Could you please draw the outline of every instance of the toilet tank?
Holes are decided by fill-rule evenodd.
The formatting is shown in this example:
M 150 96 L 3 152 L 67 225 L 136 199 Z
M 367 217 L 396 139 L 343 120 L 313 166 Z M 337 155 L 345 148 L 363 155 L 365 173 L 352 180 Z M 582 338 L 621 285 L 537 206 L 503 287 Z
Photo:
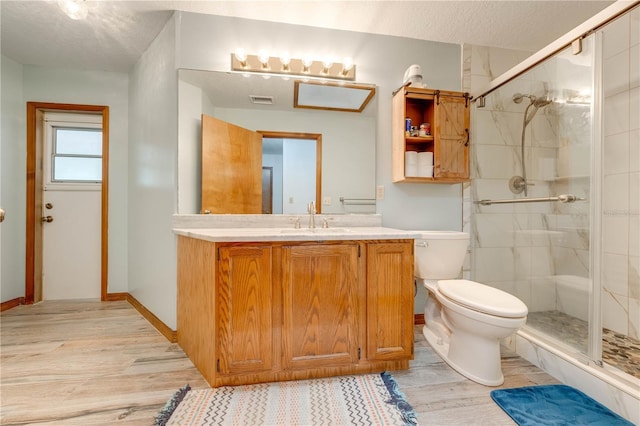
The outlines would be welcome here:
M 464 232 L 450 231 L 418 231 L 422 234 L 420 239 L 415 239 L 414 257 L 415 255 L 415 276 L 419 278 L 432 280 L 457 278 L 461 270 L 466 254 L 469 241 L 469 234 Z

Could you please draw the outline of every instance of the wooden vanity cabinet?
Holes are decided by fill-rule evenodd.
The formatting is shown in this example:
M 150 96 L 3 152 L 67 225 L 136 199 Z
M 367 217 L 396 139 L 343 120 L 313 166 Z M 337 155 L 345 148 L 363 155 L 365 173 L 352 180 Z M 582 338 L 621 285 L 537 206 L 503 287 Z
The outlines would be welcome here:
M 395 242 L 367 244 L 367 328 L 368 332 L 367 341 L 367 358 L 377 360 L 412 358 L 413 354 L 413 310 L 408 310 L 406 306 L 413 306 L 415 287 L 411 285 L 399 285 L 399 283 L 413 283 L 414 279 L 413 262 L 406 262 L 406 258 L 413 258 L 413 245 Z
M 267 242 L 251 243 L 217 243 L 178 236 L 178 343 L 212 387 L 406 369 L 413 356 L 413 240 Z
M 217 350 L 216 369 L 222 374 L 258 373 L 271 370 L 273 366 L 273 312 L 272 263 L 272 246 L 223 246 L 218 249 L 218 278 L 216 297 L 217 339 Z
M 392 182 L 451 183 L 465 182 L 469 180 L 470 98 L 467 93 L 409 87 L 400 88 L 393 96 L 392 113 Z M 406 176 L 405 153 L 409 151 L 424 152 L 433 152 L 433 177 Z M 427 136 L 411 136 L 406 134 L 405 118 L 410 118 L 412 125 L 419 126 L 423 123 L 431 123 L 431 134 Z
M 284 368 L 291 369 L 307 369 L 330 366 L 349 365 L 358 362 L 358 313 L 357 300 L 359 288 L 358 257 L 358 244 L 353 243 L 335 244 L 290 245 L 283 247 L 282 266 L 283 317 L 282 342 Z

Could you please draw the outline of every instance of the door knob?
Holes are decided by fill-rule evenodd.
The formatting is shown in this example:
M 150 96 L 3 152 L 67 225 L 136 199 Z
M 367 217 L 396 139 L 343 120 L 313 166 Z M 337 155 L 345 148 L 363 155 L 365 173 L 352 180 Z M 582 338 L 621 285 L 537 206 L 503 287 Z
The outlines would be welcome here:
M 0 209 L 0 222 L 3 222 L 5 218 L 5 210 L 1 208 Z
M 50 223 L 53 222 L 54 218 L 51 216 L 45 216 L 47 217 L 43 217 L 42 216 L 41 221 L 44 222 Z

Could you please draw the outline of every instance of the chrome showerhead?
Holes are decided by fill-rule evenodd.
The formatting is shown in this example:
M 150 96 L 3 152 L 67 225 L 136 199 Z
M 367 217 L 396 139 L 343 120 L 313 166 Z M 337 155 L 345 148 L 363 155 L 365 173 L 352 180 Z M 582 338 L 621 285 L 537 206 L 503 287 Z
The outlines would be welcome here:
M 526 95 L 519 93 L 515 93 L 512 98 L 514 103 L 520 104 L 525 97 L 530 99 L 530 95 Z
M 523 99 L 527 98 L 534 107 L 539 108 L 543 107 L 551 103 L 553 101 L 546 94 L 542 97 L 536 97 L 535 95 L 527 94 L 515 93 L 512 98 L 513 102 L 519 104 L 521 103 Z

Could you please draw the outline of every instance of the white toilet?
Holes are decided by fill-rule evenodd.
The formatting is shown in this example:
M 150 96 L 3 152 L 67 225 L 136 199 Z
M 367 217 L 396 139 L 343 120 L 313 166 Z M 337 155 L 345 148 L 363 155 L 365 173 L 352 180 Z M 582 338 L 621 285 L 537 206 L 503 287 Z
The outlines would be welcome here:
M 511 335 L 525 324 L 528 311 L 527 306 L 519 299 L 503 291 L 472 281 L 456 279 L 461 271 L 469 241 L 469 234 L 462 232 L 438 231 L 421 231 L 422 239 L 415 240 L 415 275 L 418 282 L 423 284 L 428 291 L 423 332 L 428 342 L 439 356 L 458 372 L 471 380 L 487 386 L 500 386 L 504 381 L 501 367 L 500 350 L 500 340 Z

